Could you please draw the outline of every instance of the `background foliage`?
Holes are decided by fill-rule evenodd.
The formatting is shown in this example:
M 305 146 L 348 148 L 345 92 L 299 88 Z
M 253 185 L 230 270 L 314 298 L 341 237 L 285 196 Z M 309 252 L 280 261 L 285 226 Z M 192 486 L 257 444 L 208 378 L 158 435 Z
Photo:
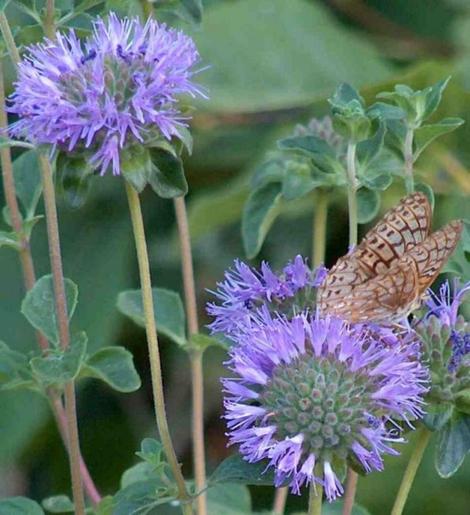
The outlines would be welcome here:
M 328 110 L 327 100 L 339 82 L 351 82 L 370 103 L 379 90 L 390 90 L 397 81 L 419 88 L 453 75 L 435 119 L 456 115 L 467 121 L 463 127 L 432 145 L 416 165 L 418 178 L 432 185 L 436 196 L 435 226 L 455 217 L 470 217 L 470 147 L 470 6 L 463 0 L 205 0 L 202 24 L 184 22 L 163 8 L 160 16 L 192 33 L 208 68 L 199 77 L 210 93 L 210 100 L 199 102 L 193 119 L 194 154 L 185 160 L 190 188 L 189 205 L 201 318 L 211 290 L 235 257 L 245 257 L 241 236 L 241 217 L 254 169 L 269 157 L 277 139 L 288 136 L 296 123 L 305 123 L 313 116 L 323 116 Z M 137 287 L 137 269 L 122 181 L 109 176 L 95 179 L 84 207 L 74 210 L 61 203 L 59 213 L 66 275 L 81 287 L 73 325 L 87 330 L 89 354 L 109 345 L 123 345 L 133 353 L 144 386 L 133 394 L 118 394 L 92 378 L 77 393 L 83 453 L 103 493 L 116 491 L 122 471 L 138 461 L 134 454 L 144 436 L 154 436 L 144 331 L 120 314 L 116 306 L 119 291 Z M 0 496 L 27 494 L 36 499 L 67 491 L 68 471 L 66 456 L 45 402 L 35 395 L 13 392 L 0 392 Z M 172 204 L 147 189 L 143 198 L 155 286 L 182 290 Z M 470 468 L 468 461 L 449 482 L 438 478 L 431 464 L 432 452 L 429 448 L 407 508 L 407 513 L 467 513 L 469 496 Z M 273 230 L 269 232 L 257 260 L 269 259 L 276 268 L 297 253 L 310 255 L 313 196 L 307 196 L 299 203 L 281 202 Z M 190 399 L 186 354 L 173 343 L 170 335 L 162 340 L 169 418 L 178 452 L 184 459 L 185 470 L 190 472 L 189 419 Z M 0 253 L 0 338 L 16 349 L 29 350 L 35 346 L 32 330 L 19 310 L 23 297 L 17 255 L 6 247 Z M 206 417 L 209 471 L 227 455 L 221 412 L 220 376 L 225 355 L 223 349 L 211 348 L 205 355 Z M 374 474 L 360 482 L 358 501 L 376 514 L 391 503 L 407 460 L 389 459 L 385 474 Z M 133 0 L 86 1 L 60 0 L 55 3 L 63 16 L 75 10 L 77 14 L 65 23 L 84 31 L 90 28 L 90 15 L 116 10 L 122 14 L 142 14 L 143 3 Z M 347 217 L 345 197 L 334 197 L 328 220 L 327 266 L 346 251 Z M 28 9 L 41 9 L 41 1 L 10 2 L 6 9 L 18 42 L 26 44 L 37 40 L 42 34 Z M 41 220 L 33 234 L 33 249 L 39 276 L 48 273 L 45 226 Z M 28 181 L 37 171 L 33 156 L 23 154 L 15 163 L 16 171 L 24 180 L 24 204 L 36 202 Z M 258 486 L 253 501 L 256 509 L 268 508 L 271 498 L 270 488 Z M 395 203 L 405 192 L 400 181 L 382 197 L 383 209 Z M 469 264 L 461 249 L 458 265 L 468 276 Z M 180 15 L 187 20 L 191 14 L 184 6 L 192 2 L 181 2 Z M 241 486 L 235 496 L 240 503 L 248 502 Z M 293 511 L 301 505 L 291 498 L 287 508 Z M 5 66 L 13 73 L 6 57 Z

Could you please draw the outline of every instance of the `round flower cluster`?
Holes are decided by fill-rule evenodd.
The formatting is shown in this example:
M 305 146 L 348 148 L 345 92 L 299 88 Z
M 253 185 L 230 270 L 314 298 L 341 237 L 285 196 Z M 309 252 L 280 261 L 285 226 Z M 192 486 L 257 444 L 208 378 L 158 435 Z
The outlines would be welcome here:
M 267 468 L 273 467 L 276 486 L 289 484 L 293 492 L 298 493 L 302 485 L 316 482 L 324 485 L 327 498 L 331 501 L 344 491 L 338 473 L 352 462 L 366 472 L 383 469 L 383 454 L 399 454 L 391 445 L 404 440 L 400 437 L 401 426 L 423 416 L 423 397 L 427 391 L 428 370 L 422 365 L 419 339 L 409 328 L 399 330 L 374 324 L 351 324 L 336 318 L 321 315 L 314 309 L 316 289 L 324 279 L 327 270 L 322 267 L 313 272 L 298 255 L 277 275 L 265 262 L 258 271 L 237 260 L 233 270 L 229 270 L 215 295 L 221 303 L 211 303 L 207 311 L 216 318 L 210 327 L 231 339 L 232 344 L 228 366 L 235 377 L 223 379 L 229 443 L 239 445 L 242 456 L 249 462 L 266 460 Z
M 470 386 L 470 325 L 459 311 L 465 298 L 470 292 L 470 282 L 461 287 L 455 282 L 452 288 L 448 281 L 441 285 L 438 295 L 429 291 L 430 298 L 427 302 L 427 311 L 424 317 L 416 323 L 416 330 L 422 339 L 424 359 L 428 362 L 432 375 L 432 382 L 427 401 L 439 405 L 454 405 L 457 409 L 467 413 L 470 408 L 470 399 L 467 393 Z
M 48 144 L 67 151 L 90 152 L 90 163 L 104 174 L 111 165 L 114 174 L 120 174 L 120 152 L 125 146 L 140 145 L 160 139 L 181 138 L 186 119 L 178 106 L 179 95 L 203 95 L 202 91 L 192 82 L 193 66 L 200 60 L 193 39 L 150 18 L 144 26 L 137 18 L 121 20 L 111 13 L 106 21 L 99 19 L 95 21 L 92 35 L 82 44 L 72 29 L 67 35 L 57 33 L 55 41 L 46 40 L 42 43 L 29 47 L 26 56 L 19 65 L 19 72 L 9 110 L 20 118 L 10 129 L 13 136 L 26 138 L 36 144 Z
M 209 314 L 215 319 L 209 326 L 214 333 L 220 332 L 229 336 L 250 325 L 252 318 L 260 307 L 265 305 L 278 311 L 287 311 L 312 305 L 314 298 L 314 288 L 322 282 L 327 271 L 323 266 L 312 272 L 302 257 L 298 255 L 284 267 L 280 274 L 276 274 L 266 262 L 262 263 L 259 271 L 238 260 L 234 264 L 234 268 L 226 272 L 224 281 L 217 284 L 218 290 L 213 293 L 221 303 L 209 303 L 207 309 Z
M 327 498 L 332 500 L 342 493 L 343 489 L 335 468 L 351 460 L 359 462 L 366 472 L 383 469 L 383 454 L 399 454 L 389 444 L 404 441 L 399 435 L 398 421 L 408 422 L 422 415 L 422 396 L 426 390 L 427 371 L 419 362 L 415 343 L 394 337 L 394 341 L 377 333 L 375 338 L 362 326 L 353 326 L 334 318 L 302 314 L 289 319 L 266 315 L 251 326 L 249 334 L 238 333 L 232 348 L 229 367 L 235 374 L 234 378 L 224 380 L 226 395 L 225 406 L 231 444 L 240 444 L 240 452 L 250 463 L 265 459 L 275 470 L 276 486 L 289 483 L 293 492 L 298 493 L 302 485 L 315 481 L 323 484 Z

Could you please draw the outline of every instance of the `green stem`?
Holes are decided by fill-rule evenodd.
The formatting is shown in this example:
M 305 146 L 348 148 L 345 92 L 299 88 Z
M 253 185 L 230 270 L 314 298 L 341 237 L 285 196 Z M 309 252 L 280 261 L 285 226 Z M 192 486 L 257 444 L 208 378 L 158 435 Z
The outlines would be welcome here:
M 313 267 L 316 267 L 323 263 L 325 259 L 326 241 L 327 218 L 328 212 L 328 204 L 329 200 L 327 191 L 322 190 L 318 190 L 316 197 L 316 201 L 314 209 L 313 231 L 312 240 L 313 245 L 312 252 L 312 261 Z
M 6 16 L 3 10 L 0 13 L 0 29 L 6 46 L 11 59 L 16 66 L 21 60 L 21 58 L 13 36 Z
M 356 194 L 357 190 L 356 167 L 356 144 L 349 142 L 347 149 L 347 166 L 348 188 L 348 201 L 349 223 L 349 246 L 351 247 L 357 245 L 358 234 L 357 225 L 357 198 Z
M 192 431 L 194 466 L 195 487 L 198 494 L 196 501 L 197 515 L 207 515 L 207 501 L 205 492 L 206 484 L 205 450 L 204 439 L 204 411 L 203 382 L 203 353 L 198 350 L 192 350 L 189 355 L 191 364 L 192 404 Z M 186 309 L 189 335 L 197 334 L 199 330 L 196 294 L 189 227 L 186 206 L 184 197 L 178 197 L 174 199 L 174 204 L 179 235 L 182 264 L 182 270 Z
M 43 23 L 43 27 L 45 35 L 51 40 L 55 40 L 55 34 L 56 30 L 55 23 L 55 4 L 54 0 L 46 0 L 46 8 L 45 15 Z
M 9 211 L 13 229 L 19 235 L 21 246 L 19 253 L 25 288 L 27 292 L 33 287 L 36 281 L 36 274 L 29 240 L 23 230 L 23 222 L 16 195 L 16 188 L 13 173 L 13 168 L 10 147 L 4 146 L 0 150 L 2 169 L 3 186 L 6 203 Z M 67 424 L 67 418 L 62 401 L 55 392 L 49 391 L 48 393 L 54 417 L 58 425 L 60 434 L 68 451 Z M 100 502 L 101 496 L 96 487 L 81 454 L 80 457 L 80 467 L 83 483 L 88 496 L 94 505 Z M 19 53 L 12 36 L 8 21 L 2 11 L 0 17 L 0 26 L 5 39 L 10 38 L 9 51 L 14 65 L 18 64 L 20 58 Z M 3 68 L 0 63 L 0 128 L 7 129 L 8 123 L 5 102 L 5 97 L 3 73 Z M 45 337 L 40 331 L 36 331 L 36 337 L 39 347 L 44 351 L 49 350 L 49 343 Z
M 418 468 L 422 460 L 426 448 L 432 434 L 429 430 L 422 426 L 418 431 L 417 441 L 413 450 L 402 480 L 398 493 L 395 500 L 391 515 L 401 515 L 405 505 Z
M 274 515 L 283 515 L 285 510 L 286 503 L 288 495 L 288 487 L 280 487 L 276 488 L 272 511 Z
M 126 189 L 138 260 L 147 338 L 152 381 L 152 387 L 157 425 L 166 457 L 173 473 L 178 491 L 178 496 L 181 502 L 183 513 L 188 515 L 192 514 L 192 508 L 182 473 L 176 455 L 169 430 L 165 407 L 160 356 L 154 310 L 149 262 L 139 195 L 130 184 L 126 182 Z
M 60 344 L 63 350 L 67 350 L 70 344 L 70 338 L 67 305 L 61 255 L 59 231 L 52 170 L 48 158 L 41 153 L 39 159 L 41 167 L 43 192 L 47 227 L 49 249 L 54 291 L 55 304 Z M 70 464 L 73 497 L 76 515 L 85 515 L 85 506 L 80 466 L 80 451 L 74 382 L 70 381 L 64 385 L 65 412 L 67 421 L 67 446 Z
M 414 183 L 413 166 L 414 164 L 413 147 L 414 130 L 412 128 L 408 127 L 405 138 L 404 147 L 404 161 L 405 183 L 407 194 L 410 194 L 414 192 Z
M 322 504 L 323 486 L 313 481 L 310 483 L 309 494 L 308 515 L 321 515 L 322 508 Z

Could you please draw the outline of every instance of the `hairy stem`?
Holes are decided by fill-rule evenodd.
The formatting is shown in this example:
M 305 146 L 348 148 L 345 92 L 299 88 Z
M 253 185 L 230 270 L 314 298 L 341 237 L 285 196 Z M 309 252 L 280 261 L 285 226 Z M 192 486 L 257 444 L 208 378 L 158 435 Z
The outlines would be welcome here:
M 46 216 L 49 251 L 53 280 L 55 304 L 60 344 L 63 350 L 67 350 L 70 344 L 70 338 L 66 297 L 61 255 L 59 231 L 56 206 L 54 185 L 51 166 L 47 157 L 41 153 L 39 157 L 41 168 L 44 201 Z M 77 416 L 76 411 L 75 392 L 74 381 L 69 381 L 64 388 L 65 412 L 67 423 L 67 445 L 70 464 L 73 496 L 76 514 L 85 515 L 85 506 L 80 466 L 80 451 Z
M 349 222 L 349 245 L 350 249 L 357 245 L 358 236 L 357 219 L 357 198 L 356 193 L 357 189 L 356 170 L 356 144 L 349 142 L 347 149 L 347 165 L 348 187 L 348 200 Z M 343 512 L 343 515 L 350 515 L 353 507 L 357 486 L 358 476 L 352 469 L 348 469 L 348 474 Z
M 356 491 L 357 488 L 358 476 L 356 472 L 351 469 L 348 469 L 347 477 L 346 488 L 344 499 L 343 510 L 343 515 L 351 515 L 354 504 Z
M 405 183 L 407 194 L 414 193 L 414 183 L 413 166 L 414 164 L 413 147 L 414 130 L 412 128 L 408 127 L 405 138 L 404 147 L 404 161 Z
M 20 244 L 19 256 L 23 274 L 24 285 L 27 292 L 33 287 L 36 281 L 35 269 L 29 240 L 23 230 L 23 222 L 16 195 L 12 161 L 10 148 L 6 146 L 0 149 L 0 154 L 2 169 L 3 186 L 6 203 L 8 208 L 13 229 L 19 238 Z M 52 410 L 64 443 L 67 449 L 67 420 L 62 402 L 58 396 L 49 391 Z M 93 504 L 99 503 L 101 498 L 85 463 L 80 454 L 80 467 L 83 483 L 88 496 Z M 3 72 L 3 68 L 0 62 L 0 129 L 6 129 L 8 125 L 6 110 Z M 49 343 L 41 332 L 35 331 L 36 339 L 40 348 L 44 351 L 49 350 Z M 9 27 L 7 22 L 8 32 Z
M 309 492 L 308 515 L 321 515 L 322 508 L 322 504 L 323 486 L 319 484 L 312 481 L 310 485 Z
M 349 222 L 349 246 L 351 247 L 357 245 L 358 232 L 357 229 L 357 198 L 356 194 L 357 190 L 356 167 L 356 143 L 349 143 L 347 149 L 347 166 L 348 188 L 348 200 Z
M 275 491 L 275 495 L 273 505 L 273 510 L 272 508 L 273 515 L 283 515 L 284 513 L 288 495 L 288 487 L 278 487 Z
M 194 349 L 190 353 L 192 392 L 192 433 L 195 485 L 197 493 L 203 491 L 206 485 L 205 450 L 204 439 L 204 409 L 203 386 L 203 355 L 201 351 Z M 188 219 L 184 197 L 176 197 L 174 203 L 180 244 L 185 302 L 189 336 L 199 332 L 194 274 Z M 207 502 L 205 493 L 200 493 L 196 499 L 197 515 L 207 515 Z
M 4 9 L 0 13 L 0 29 L 6 46 L 11 59 L 16 66 L 19 63 L 21 59 L 20 55 L 12 34 L 8 20 L 5 14 Z
M 412 485 L 423 456 L 432 434 L 429 430 L 422 426 L 418 431 L 417 441 L 416 442 L 406 469 L 397 495 L 390 515 L 401 515 L 405 505 Z
M 190 500 L 176 455 L 169 430 L 166 413 L 163 389 L 160 354 L 159 350 L 153 300 L 149 262 L 139 195 L 130 184 L 126 182 L 126 189 L 137 254 L 146 326 L 146 332 L 148 344 L 155 412 L 158 429 L 167 460 L 171 468 L 177 485 L 179 498 L 182 504 L 184 514 L 192 514 Z
M 314 268 L 323 263 L 325 259 L 326 241 L 327 216 L 328 212 L 328 194 L 323 190 L 318 190 L 316 197 L 316 202 L 314 208 L 313 233 L 312 263 Z
M 43 23 L 43 27 L 45 35 L 52 41 L 55 37 L 55 33 L 56 29 L 55 24 L 55 4 L 54 0 L 46 0 L 46 8 L 45 15 Z

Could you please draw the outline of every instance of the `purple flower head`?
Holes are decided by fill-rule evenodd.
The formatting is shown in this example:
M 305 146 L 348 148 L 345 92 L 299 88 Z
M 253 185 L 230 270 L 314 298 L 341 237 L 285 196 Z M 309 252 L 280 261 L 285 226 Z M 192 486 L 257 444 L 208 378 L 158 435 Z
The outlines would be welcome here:
M 428 310 L 426 317 L 433 315 L 439 318 L 442 324 L 454 327 L 457 321 L 458 313 L 460 306 L 464 300 L 465 296 L 470 293 L 470 281 L 461 287 L 459 287 L 458 282 L 454 280 L 452 288 L 448 280 L 441 285 L 438 295 L 431 290 L 428 290 L 429 295 L 429 299 L 426 303 Z
M 422 416 L 422 397 L 427 390 L 427 372 L 418 359 L 417 348 L 406 340 L 364 325 L 350 325 L 339 319 L 304 313 L 289 319 L 272 315 L 264 308 L 246 331 L 237 332 L 228 367 L 236 377 L 224 379 L 226 417 L 230 444 L 238 444 L 243 457 L 251 463 L 266 459 L 269 467 L 274 468 L 276 486 L 288 483 L 294 493 L 299 493 L 302 486 L 314 482 L 323 484 L 328 499 L 333 500 L 344 492 L 337 475 L 338 465 L 352 459 L 360 464 L 366 472 L 383 469 L 383 454 L 399 454 L 390 444 L 404 441 L 399 435 L 399 420 L 408 422 Z
M 11 100 L 10 112 L 18 115 L 20 119 L 10 129 L 12 135 L 29 139 L 36 144 L 48 144 L 66 151 L 89 152 L 91 164 L 104 174 L 110 166 L 115 174 L 120 174 L 120 152 L 127 146 L 140 145 L 160 139 L 181 138 L 186 123 L 178 105 L 179 95 L 198 96 L 204 93 L 192 82 L 193 66 L 200 60 L 193 39 L 150 18 L 144 26 L 137 18 L 120 20 L 115 14 L 110 14 L 107 20 L 97 19 L 91 36 L 82 44 L 72 29 L 67 35 L 57 33 L 55 41 L 46 40 L 29 48 L 26 56 L 19 66 L 19 74 Z
M 426 303 L 428 310 L 424 317 L 416 323 L 416 328 L 423 339 L 425 352 L 429 361 L 439 368 L 444 375 L 448 372 L 457 373 L 461 365 L 469 370 L 469 364 L 465 357 L 470 356 L 470 338 L 469 325 L 461 314 L 459 314 L 459 310 L 466 297 L 470 292 L 470 282 L 460 286 L 456 280 L 452 285 L 447 280 L 441 286 L 437 294 L 429 290 L 429 299 Z M 454 378 L 454 384 L 448 384 L 452 389 L 457 391 L 460 385 L 458 380 Z M 441 385 L 435 384 L 434 388 L 440 388 Z M 451 381 L 451 378 L 447 378 L 447 382 Z
M 222 332 L 229 336 L 250 325 L 262 306 L 266 306 L 277 311 L 282 311 L 287 309 L 297 311 L 304 309 L 305 305 L 313 305 L 314 299 L 314 290 L 324 279 L 324 267 L 319 267 L 314 273 L 299 254 L 283 268 L 282 273 L 275 274 L 267 263 L 263 262 L 259 271 L 238 260 L 234 264 L 234 268 L 226 272 L 224 281 L 218 284 L 218 289 L 214 294 L 221 303 L 210 303 L 207 308 L 208 313 L 216 318 L 210 326 L 212 332 Z

